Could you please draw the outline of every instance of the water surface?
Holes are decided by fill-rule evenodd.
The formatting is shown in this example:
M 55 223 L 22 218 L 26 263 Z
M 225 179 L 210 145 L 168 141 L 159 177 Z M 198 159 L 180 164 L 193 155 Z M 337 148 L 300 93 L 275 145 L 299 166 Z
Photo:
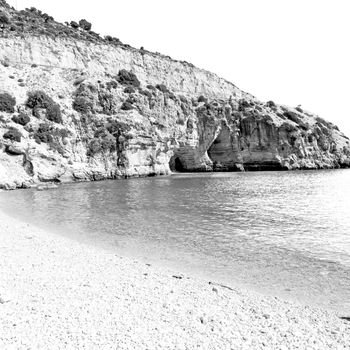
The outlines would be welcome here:
M 28 190 L 0 193 L 0 204 L 6 211 L 39 226 L 110 249 L 122 254 L 134 256 L 148 262 L 169 266 L 219 282 L 238 285 L 305 303 L 336 310 L 343 315 L 350 317 L 350 170 L 334 170 L 328 171 L 178 174 L 174 176 L 60 185 L 59 189 L 46 191 Z

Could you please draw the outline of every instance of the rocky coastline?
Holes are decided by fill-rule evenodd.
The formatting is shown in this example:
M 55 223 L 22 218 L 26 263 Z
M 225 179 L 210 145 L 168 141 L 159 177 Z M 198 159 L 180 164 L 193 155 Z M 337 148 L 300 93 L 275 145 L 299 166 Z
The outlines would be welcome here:
M 53 18 L 35 9 L 16 11 L 1 1 L 0 10 L 3 18 L 0 28 L 0 186 L 5 189 L 24 188 L 47 182 L 84 181 L 169 174 L 173 171 L 243 171 L 266 170 L 322 169 L 350 167 L 350 140 L 334 125 L 298 106 L 294 108 L 278 104 L 272 101 L 263 102 L 216 75 L 184 62 L 176 61 L 166 56 L 132 48 L 118 41 L 100 37 L 92 31 L 55 22 Z

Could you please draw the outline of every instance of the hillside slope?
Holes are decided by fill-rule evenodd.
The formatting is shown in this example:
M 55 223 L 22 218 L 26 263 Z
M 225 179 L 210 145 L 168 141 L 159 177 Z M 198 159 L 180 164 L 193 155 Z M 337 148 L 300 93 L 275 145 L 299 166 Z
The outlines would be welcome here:
M 167 174 L 173 171 L 224 171 L 339 168 L 350 166 L 350 151 L 349 140 L 335 125 L 299 108 L 292 108 L 271 102 L 263 103 L 212 73 L 197 68 L 186 62 L 175 61 L 166 56 L 132 48 L 111 37 L 101 38 L 91 31 L 55 22 L 53 18 L 34 9 L 17 12 L 0 0 L 0 187 L 7 188 L 28 187 L 40 182 L 76 181 Z

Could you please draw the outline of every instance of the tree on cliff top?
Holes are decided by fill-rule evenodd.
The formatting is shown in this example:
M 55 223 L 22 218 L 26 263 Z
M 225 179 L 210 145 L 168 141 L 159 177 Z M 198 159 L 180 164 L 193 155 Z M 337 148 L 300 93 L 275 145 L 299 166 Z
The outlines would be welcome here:
M 84 19 L 82 19 L 79 21 L 79 25 L 83 30 L 90 31 L 92 27 L 92 24 Z

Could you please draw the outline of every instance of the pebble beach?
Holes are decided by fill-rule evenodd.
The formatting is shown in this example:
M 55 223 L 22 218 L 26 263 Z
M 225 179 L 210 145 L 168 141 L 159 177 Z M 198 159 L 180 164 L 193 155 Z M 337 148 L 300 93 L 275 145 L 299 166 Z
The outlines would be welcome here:
M 119 256 L 112 252 L 40 229 L 0 212 L 0 349 L 221 349 L 350 349 L 350 321 L 339 317 L 330 311 L 305 306 L 249 291 L 186 275 L 181 272 L 144 263 L 128 257 Z

